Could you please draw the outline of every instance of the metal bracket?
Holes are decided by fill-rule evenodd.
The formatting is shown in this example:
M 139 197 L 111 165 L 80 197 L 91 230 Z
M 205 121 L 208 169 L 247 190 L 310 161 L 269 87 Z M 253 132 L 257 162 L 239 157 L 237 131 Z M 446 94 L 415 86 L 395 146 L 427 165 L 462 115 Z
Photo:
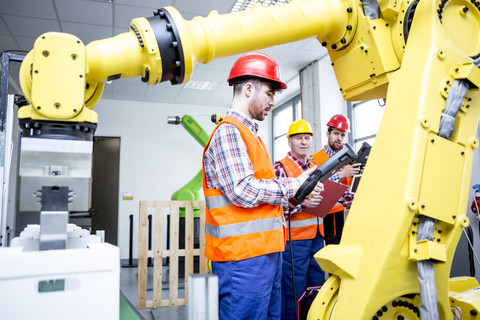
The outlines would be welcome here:
M 434 229 L 433 241 L 425 240 L 421 240 L 417 242 L 417 231 L 419 222 L 419 218 L 415 217 L 413 221 L 410 229 L 409 238 L 409 260 L 413 261 L 430 260 L 430 259 L 435 260 L 439 262 L 446 262 L 446 249 L 443 238 L 443 234 L 442 230 L 436 227 Z

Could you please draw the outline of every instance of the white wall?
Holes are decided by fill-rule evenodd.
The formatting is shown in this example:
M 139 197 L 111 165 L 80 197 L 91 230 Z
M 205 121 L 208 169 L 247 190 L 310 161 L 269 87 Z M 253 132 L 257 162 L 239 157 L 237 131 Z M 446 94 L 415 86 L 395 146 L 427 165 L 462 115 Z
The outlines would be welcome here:
M 122 259 L 128 258 L 129 215 L 134 214 L 133 258 L 137 258 L 139 200 L 170 200 L 172 193 L 187 183 L 202 167 L 201 157 L 203 148 L 181 125 L 167 125 L 167 117 L 172 116 L 190 114 L 209 135 L 215 126 L 210 120 L 211 114 L 216 113 L 225 114 L 227 107 L 202 107 L 190 105 L 176 105 L 157 103 L 148 103 L 129 101 L 101 100 L 95 110 L 99 114 L 98 128 L 95 135 L 102 136 L 121 136 L 120 157 L 119 215 L 118 244 L 120 248 Z M 122 200 L 122 192 L 133 192 L 134 200 Z
M 329 55 L 324 55 L 321 59 L 311 64 L 301 71 L 302 81 L 302 92 L 303 118 L 311 124 L 315 133 L 314 138 L 314 143 L 312 146 L 312 153 L 320 150 L 326 143 L 326 139 L 327 123 L 333 115 L 341 113 L 347 115 L 347 104 L 344 100 L 340 92 L 331 63 Z

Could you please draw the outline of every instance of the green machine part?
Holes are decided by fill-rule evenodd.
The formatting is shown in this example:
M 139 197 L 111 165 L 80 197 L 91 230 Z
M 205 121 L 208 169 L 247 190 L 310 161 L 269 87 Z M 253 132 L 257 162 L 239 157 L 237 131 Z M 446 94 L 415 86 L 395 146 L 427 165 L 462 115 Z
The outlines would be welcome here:
M 188 115 L 184 115 L 180 120 L 182 125 L 195 139 L 195 140 L 199 142 L 202 147 L 205 147 L 208 141 L 209 137 L 209 136 L 199 124 L 194 120 L 192 116 Z
M 201 191 L 203 174 L 201 169 L 190 181 L 178 190 L 173 193 L 170 200 L 179 201 L 202 201 L 202 196 Z M 168 124 L 181 124 L 195 139 L 198 142 L 204 147 L 208 141 L 209 136 L 199 124 L 189 115 L 185 115 L 181 117 L 176 116 L 168 119 Z M 194 208 L 194 217 L 199 217 L 200 213 L 199 208 Z M 181 207 L 179 213 L 180 217 L 185 217 L 185 209 Z

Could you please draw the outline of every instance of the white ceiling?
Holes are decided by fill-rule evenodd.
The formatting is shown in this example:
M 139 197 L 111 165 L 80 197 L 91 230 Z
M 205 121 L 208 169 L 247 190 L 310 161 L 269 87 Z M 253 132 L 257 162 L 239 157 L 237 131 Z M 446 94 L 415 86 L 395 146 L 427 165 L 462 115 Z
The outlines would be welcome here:
M 235 0 L 115 0 L 111 3 L 92 0 L 1 0 L 0 11 L 0 51 L 9 50 L 19 50 L 30 51 L 37 37 L 48 31 L 58 31 L 74 34 L 86 44 L 92 41 L 111 37 L 128 31 L 130 22 L 133 18 L 153 16 L 153 10 L 167 6 L 174 6 L 187 21 L 196 16 L 207 16 L 210 11 L 217 10 L 220 14 L 230 12 Z M 231 100 L 231 90 L 225 82 L 231 67 L 239 55 L 230 57 L 217 59 L 206 65 L 200 64 L 196 66 L 192 75 L 192 80 L 205 80 L 219 82 L 214 91 L 204 91 L 186 88 L 182 85 L 173 86 L 168 82 L 152 86 L 144 84 L 139 78 L 120 79 L 106 85 L 102 98 L 111 99 L 213 106 L 228 106 Z M 260 50 L 270 55 L 280 64 L 283 82 L 287 82 L 297 76 L 299 71 L 313 61 L 323 56 L 326 52 L 314 38 Z M 18 93 L 19 87 L 17 78 L 18 66 L 12 65 L 11 70 L 10 93 Z

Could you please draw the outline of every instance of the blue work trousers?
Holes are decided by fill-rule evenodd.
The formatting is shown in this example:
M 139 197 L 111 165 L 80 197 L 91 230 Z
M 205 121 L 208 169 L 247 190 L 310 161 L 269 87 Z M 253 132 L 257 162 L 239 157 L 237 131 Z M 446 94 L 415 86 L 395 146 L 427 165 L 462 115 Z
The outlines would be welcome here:
M 289 242 L 287 242 L 283 255 L 282 280 L 282 320 L 293 320 L 297 319 L 295 312 L 295 305 L 307 288 L 307 287 L 322 286 L 325 280 L 325 274 L 316 261 L 313 256 L 324 246 L 324 240 L 318 231 L 316 237 L 308 240 L 292 240 L 292 246 L 295 284 L 296 301 L 294 300 L 293 291 L 292 266 Z
M 212 262 L 212 272 L 218 276 L 219 280 L 219 308 L 220 320 L 238 320 L 242 319 L 261 320 L 271 319 L 279 320 L 281 315 L 281 290 L 282 268 L 282 252 L 278 252 L 239 261 L 217 262 Z

